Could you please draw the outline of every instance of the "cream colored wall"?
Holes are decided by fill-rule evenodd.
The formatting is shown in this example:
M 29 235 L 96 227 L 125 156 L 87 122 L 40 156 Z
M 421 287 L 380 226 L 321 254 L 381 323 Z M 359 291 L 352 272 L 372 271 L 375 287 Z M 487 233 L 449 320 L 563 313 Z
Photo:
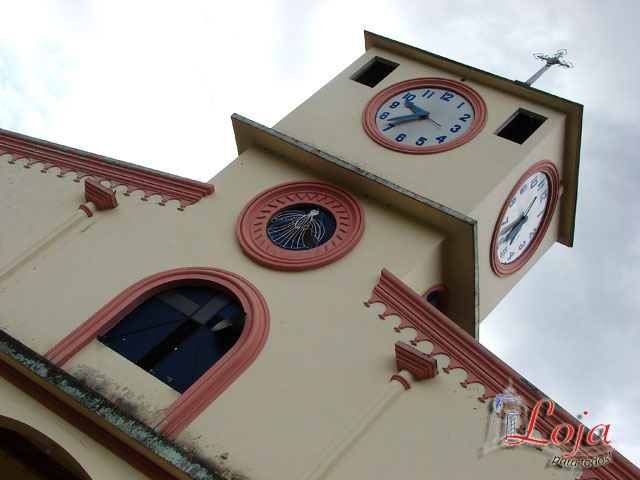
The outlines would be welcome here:
M 563 122 L 563 116 L 553 110 L 467 79 L 464 84 L 474 89 L 484 98 L 487 105 L 488 117 L 483 130 L 469 143 L 443 153 L 428 155 L 402 154 L 382 147 L 369 138 L 362 125 L 362 113 L 368 101 L 378 92 L 391 85 L 405 80 L 422 77 L 440 77 L 459 81 L 461 78 L 419 62 L 376 48 L 371 48 L 364 55 L 274 126 L 275 129 L 347 161 L 363 169 L 468 216 L 520 161 L 544 138 L 545 134 Z M 494 134 L 519 107 L 549 117 L 536 133 L 522 145 L 498 137 Z M 349 78 L 376 56 L 396 62 L 400 65 L 375 87 L 370 88 Z
M 489 401 L 482 403 L 477 398 L 485 391 L 481 385 L 472 383 L 465 389 L 459 384 L 467 377 L 464 369 L 453 369 L 448 375 L 441 370 L 450 361 L 446 355 L 436 355 L 441 373 L 432 379 L 412 383 L 412 388 L 404 393 L 387 409 L 341 461 L 327 475 L 327 480 L 368 479 L 439 479 L 443 478 L 458 479 L 465 478 L 507 480 L 524 478 L 572 480 L 580 476 L 579 471 L 549 467 L 555 451 L 551 450 L 540 451 L 533 447 L 521 446 L 504 449 L 491 450 L 494 445 L 490 440 L 491 416 Z M 428 352 L 433 346 L 428 342 L 421 342 L 417 347 Z M 537 438 L 541 438 L 538 432 L 534 432 Z
M 84 201 L 84 193 L 81 184 L 77 184 L 77 188 L 69 189 L 66 181 L 56 177 L 60 168 L 52 168 L 47 175 L 41 173 L 42 163 L 35 164 L 29 168 L 24 168 L 27 160 L 18 160 L 16 164 L 8 164 L 12 157 L 8 154 L 0 155 L 0 204 L 3 208 L 0 214 L 0 263 L 3 265 L 29 247 L 28 242 L 38 240 L 72 215 Z M 75 175 L 68 173 L 68 178 Z
M 534 146 L 512 171 L 505 172 L 505 178 L 484 200 L 472 213 L 473 217 L 478 219 L 479 274 L 480 282 L 480 320 L 484 319 L 503 298 L 558 239 L 560 227 L 560 203 L 567 200 L 562 194 L 562 190 L 551 222 L 543 240 L 533 256 L 526 265 L 514 274 L 507 277 L 499 277 L 494 273 L 490 264 L 490 246 L 495 226 L 500 212 L 512 189 L 527 170 L 541 160 L 549 160 L 557 167 L 561 183 L 563 179 L 563 166 L 564 124 L 558 122 L 554 128 L 546 127 L 544 132 L 544 138 Z
M 188 448 L 254 477 L 280 478 L 304 466 L 314 452 L 311 446 L 328 440 L 394 372 L 393 339 L 363 302 L 369 299 L 382 267 L 387 267 L 420 293 L 443 280 L 439 262 L 444 235 L 414 218 L 393 211 L 375 199 L 357 194 L 365 213 L 365 233 L 353 251 L 334 264 L 306 272 L 281 272 L 260 266 L 244 255 L 235 238 L 235 224 L 242 208 L 255 194 L 284 181 L 317 178 L 285 159 L 261 150 L 248 150 L 215 178 L 216 193 L 179 213 L 173 204 L 162 207 L 139 200 L 140 191 L 127 198 L 118 192 L 118 208 L 98 213 L 70 231 L 0 284 L 1 328 L 42 355 L 128 285 L 156 272 L 183 266 L 209 266 L 235 271 L 257 286 L 267 301 L 271 315 L 271 331 L 263 352 L 246 372 L 180 435 L 179 440 Z M 158 418 L 158 412 L 176 400 L 177 393 L 95 340 L 63 367 L 129 412 L 152 425 Z M 42 175 L 52 185 L 65 187 L 64 196 L 75 200 L 82 193 L 82 185 L 69 178 Z M 70 210 L 78 206 L 71 200 L 64 205 Z M 229 451 L 229 459 L 224 461 L 217 456 Z M 57 188 L 49 188 L 48 195 L 56 195 Z
M 34 428 L 54 441 L 64 449 L 80 464 L 93 480 L 100 480 L 143 479 L 147 477 L 142 474 L 105 448 L 83 433 L 70 425 L 4 379 L 0 377 L 0 414 L 28 425 Z
M 142 203 L 140 191 L 126 197 L 118 192 L 119 207 L 84 220 L 0 283 L 0 328 L 38 352 L 44 353 L 126 287 L 147 276 L 167 269 L 189 266 L 209 266 L 233 271 L 253 283 L 265 297 L 271 313 L 271 331 L 263 351 L 249 369 L 177 437 L 180 443 L 204 457 L 251 478 L 282 479 L 303 472 L 395 374 L 394 342 L 413 338 L 410 328 L 398 334 L 391 327 L 398 319 L 379 320 L 383 306 L 364 307 L 384 266 L 419 293 L 453 275 L 441 259 L 450 257 L 451 242 L 442 233 L 418 219 L 389 208 L 384 202 L 355 190 L 365 212 L 365 233 L 355 249 L 336 263 L 307 272 L 282 272 L 259 266 L 244 255 L 235 238 L 236 218 L 247 201 L 267 188 L 286 181 L 310 179 L 333 181 L 267 151 L 251 148 L 213 179 L 217 192 L 179 213 L 174 201 L 160 208 L 156 197 Z M 487 312 L 512 283 L 497 281 L 487 269 L 489 237 L 502 202 L 523 171 L 533 162 L 556 153 L 563 117 L 468 81 L 488 102 L 489 118 L 484 130 L 469 144 L 433 157 L 395 154 L 372 142 L 361 129 L 361 110 L 372 95 L 389 84 L 419 76 L 445 76 L 420 64 L 373 49 L 277 125 L 277 129 L 417 193 L 479 219 L 478 234 L 482 312 Z M 335 469 L 329 478 L 389 478 L 400 464 L 413 476 L 424 476 L 426 467 L 444 471 L 447 464 L 460 472 L 478 471 L 499 476 L 545 463 L 538 453 L 503 452 L 479 460 L 474 449 L 482 446 L 487 407 L 475 400 L 472 389 L 462 391 L 455 373 L 431 380 L 403 394 Z M 177 399 L 177 393 L 95 340 L 65 365 L 65 369 L 147 423 L 154 424 L 161 410 Z M 73 182 L 73 173 L 61 179 L 0 161 L 0 168 L 22 185 L 38 185 L 35 197 L 27 188 L 14 188 L 9 200 L 29 210 L 28 222 L 11 220 L 16 233 L 1 257 L 3 263 L 76 211 L 83 198 L 83 184 Z M 493 133 L 519 106 L 548 115 L 550 120 L 523 146 L 496 137 Z M 400 62 L 401 66 L 374 90 L 347 78 L 376 54 Z M 555 238 L 557 219 L 539 253 Z M 462 435 L 467 437 L 460 453 L 457 442 Z M 434 453 L 438 460 L 425 462 L 425 455 Z M 438 431 L 437 441 L 428 435 Z

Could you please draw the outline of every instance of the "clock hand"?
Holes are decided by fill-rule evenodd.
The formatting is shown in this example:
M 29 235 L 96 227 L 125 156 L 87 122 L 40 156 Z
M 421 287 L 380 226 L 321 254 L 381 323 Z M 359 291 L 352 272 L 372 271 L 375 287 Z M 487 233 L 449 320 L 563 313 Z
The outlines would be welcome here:
M 441 125 L 432 119 L 430 117 L 430 112 L 422 109 L 409 100 L 405 100 L 405 105 L 411 109 L 416 113 L 412 114 L 399 116 L 387 119 L 387 122 L 397 121 L 404 121 L 416 118 L 425 118 L 433 123 L 439 127 L 441 127 Z
M 519 215 L 517 219 L 499 231 L 499 235 L 503 235 L 508 232 L 516 226 L 521 222 L 524 223 L 524 219 L 528 217 L 528 213 L 535 202 L 537 198 L 537 195 L 532 201 L 526 210 L 526 211 Z
M 523 216 L 526 217 L 532 206 L 537 199 L 537 195 L 532 201 L 524 213 Z
M 440 128 L 441 128 L 441 125 L 434 120 L 429 116 L 425 118 L 430 121 Z
M 405 100 L 405 106 L 409 107 L 414 113 L 425 113 L 428 115 L 429 112 L 426 111 L 416 105 L 416 104 L 409 100 Z
M 386 119 L 387 122 L 398 121 L 403 121 L 416 118 L 428 116 L 430 112 L 421 112 L 423 113 L 418 113 L 400 116 L 395 117 Z
M 517 219 L 506 226 L 501 230 L 499 231 L 499 235 L 501 236 L 505 234 L 511 230 L 519 223 L 520 223 L 523 217 L 522 214 L 517 217 Z
M 524 224 L 528 220 L 528 216 L 524 216 L 518 225 L 516 225 L 506 238 L 506 240 L 508 240 L 510 245 L 511 245 L 519 232 Z
M 425 118 L 441 128 L 441 125 L 431 118 L 429 112 L 419 107 L 409 100 L 405 100 L 405 105 L 409 107 L 411 109 L 416 113 L 418 113 L 422 112 L 426 114 Z

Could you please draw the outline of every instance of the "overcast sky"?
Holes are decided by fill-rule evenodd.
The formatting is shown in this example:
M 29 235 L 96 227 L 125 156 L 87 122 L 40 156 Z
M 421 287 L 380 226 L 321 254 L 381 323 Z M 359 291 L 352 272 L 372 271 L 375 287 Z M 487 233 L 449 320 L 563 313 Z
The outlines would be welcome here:
M 640 424 L 639 348 L 640 278 L 640 233 L 637 192 L 640 176 L 638 60 L 640 1 L 400 1 L 233 1 L 217 4 L 213 2 L 28 1 L 0 0 L 0 127 L 17 132 L 199 180 L 207 180 L 237 156 L 230 118 L 233 111 L 270 127 L 364 53 L 363 33 L 365 29 L 508 78 L 525 80 L 543 65 L 531 55 L 566 48 L 574 69 L 551 68 L 534 87 L 585 105 L 575 248 L 555 245 L 480 327 L 480 341 L 572 414 L 589 411 L 584 424 L 611 423 L 610 437 L 623 454 L 640 466 L 640 442 L 634 437 Z

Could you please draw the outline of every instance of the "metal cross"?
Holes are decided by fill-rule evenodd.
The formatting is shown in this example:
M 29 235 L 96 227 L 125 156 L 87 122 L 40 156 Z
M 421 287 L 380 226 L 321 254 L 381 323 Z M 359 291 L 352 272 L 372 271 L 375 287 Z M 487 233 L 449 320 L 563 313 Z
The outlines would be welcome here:
M 534 58 L 546 61 L 546 64 L 541 68 L 525 82 L 528 86 L 532 84 L 547 70 L 554 65 L 558 65 L 564 68 L 573 68 L 573 64 L 570 62 L 566 62 L 561 60 L 563 56 L 567 54 L 566 49 L 560 49 L 552 56 L 545 55 L 541 53 L 534 54 Z

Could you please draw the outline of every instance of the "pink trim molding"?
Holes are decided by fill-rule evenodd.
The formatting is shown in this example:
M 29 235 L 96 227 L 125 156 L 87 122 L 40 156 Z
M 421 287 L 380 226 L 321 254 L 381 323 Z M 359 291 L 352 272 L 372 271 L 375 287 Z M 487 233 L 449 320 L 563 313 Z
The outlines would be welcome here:
M 401 375 L 397 374 L 395 374 L 390 377 L 390 381 L 395 380 L 399 382 L 404 386 L 405 390 L 409 390 L 411 387 L 411 385 L 409 381 Z
M 396 364 L 399 371 L 404 370 L 408 370 L 413 376 L 415 380 L 420 381 L 426 379 L 432 378 L 438 374 L 437 360 L 430 355 L 424 353 L 405 343 L 398 341 L 395 345 Z
M 530 167 L 520 178 L 511 191 L 504 204 L 498 217 L 494 230 L 490 248 L 490 255 L 491 265 L 497 276 L 504 277 L 509 276 L 523 267 L 532 256 L 541 243 L 553 216 L 559 195 L 560 180 L 558 172 L 554 164 L 547 160 L 542 160 Z M 514 197 L 524 181 L 534 174 L 540 172 L 545 174 L 549 183 L 549 190 L 548 205 L 539 228 L 532 242 L 527 246 L 525 250 L 517 259 L 510 263 L 504 264 L 498 259 L 497 246 L 501 222 L 505 215 L 509 205 L 510 200 Z
M 83 211 L 87 216 L 88 217 L 92 217 L 93 215 L 93 213 L 89 207 L 86 204 L 82 204 L 77 208 Z
M 46 173 L 51 168 L 56 167 L 60 169 L 59 177 L 63 177 L 67 172 L 74 171 L 77 175 L 75 182 L 86 176 L 92 176 L 97 182 L 108 180 L 113 188 L 122 185 L 127 187 L 126 196 L 137 190 L 144 190 L 144 202 L 152 195 L 159 195 L 163 198 L 159 205 L 164 206 L 168 200 L 180 200 L 179 210 L 197 202 L 202 198 L 215 192 L 213 185 L 179 177 L 75 149 L 18 134 L 0 129 L 0 155 L 7 153 L 12 155 L 11 164 L 15 164 L 18 159 L 25 158 L 27 162 L 26 169 L 37 163 L 43 163 L 42 173 Z
M 85 179 L 85 199 L 87 202 L 91 201 L 96 204 L 98 210 L 112 209 L 118 206 L 116 196 L 114 191 L 104 186 L 92 179 Z
M 156 428 L 160 432 L 173 437 L 198 415 L 212 402 L 245 370 L 249 367 L 263 348 L 269 332 L 269 313 L 266 302 L 258 290 L 245 279 L 231 272 L 209 267 L 191 267 L 170 270 L 155 274 L 141 280 L 123 291 L 46 353 L 45 357 L 60 366 L 98 336 L 105 333 L 143 302 L 153 296 L 169 289 L 187 285 L 208 286 L 221 290 L 235 297 L 242 305 L 246 314 L 245 325 L 240 337 L 234 346 L 212 367 L 171 405 L 165 411 L 166 416 Z
M 362 120 L 364 129 L 371 138 L 379 144 L 387 148 L 398 152 L 414 154 L 423 154 L 440 153 L 460 146 L 474 138 L 483 128 L 487 119 L 487 109 L 484 100 L 477 92 L 461 82 L 440 78 L 417 78 L 398 83 L 390 86 L 377 93 L 368 103 L 363 111 Z M 473 108 L 474 114 L 474 120 L 471 127 L 461 136 L 449 142 L 443 144 L 424 147 L 400 144 L 389 139 L 380 132 L 376 124 L 376 116 L 379 109 L 388 99 L 400 93 L 413 89 L 427 87 L 446 89 L 456 93 L 466 98 Z
M 430 355 L 444 354 L 450 357 L 450 364 L 442 370 L 448 373 L 452 368 L 461 368 L 467 371 L 467 378 L 460 384 L 465 388 L 471 383 L 477 382 L 483 385 L 485 389 L 484 394 L 477 398 L 481 401 L 494 397 L 510 385 L 531 411 L 537 402 L 546 396 L 505 363 L 493 354 L 436 308 L 424 301 L 424 299 L 386 269 L 383 269 L 378 283 L 374 288 L 371 298 L 364 304 L 368 306 L 377 302 L 385 304 L 386 310 L 379 315 L 381 319 L 389 315 L 398 315 L 402 320 L 396 331 L 409 327 L 414 328 L 418 333 L 412 344 L 428 339 L 434 346 Z M 577 431 L 581 423 L 557 405 L 552 417 L 539 416 L 536 421 L 536 428 L 548 439 L 555 427 L 562 423 L 567 423 Z M 614 477 L 591 475 L 597 478 L 629 478 L 627 477 Z M 598 467 L 592 471 L 604 471 L 604 467 Z M 610 468 L 617 469 L 615 461 Z
M 238 240 L 245 254 L 258 263 L 273 269 L 295 271 L 317 268 L 333 262 L 341 258 L 354 248 L 364 233 L 364 214 L 361 205 L 353 195 L 340 187 L 322 181 L 294 181 L 275 186 L 257 195 L 244 207 L 237 221 L 236 232 Z M 336 219 L 336 231 L 330 240 L 316 248 L 305 250 L 286 250 L 276 245 L 267 238 L 266 227 L 270 219 L 282 209 L 297 204 L 311 204 L 320 206 L 330 211 Z

